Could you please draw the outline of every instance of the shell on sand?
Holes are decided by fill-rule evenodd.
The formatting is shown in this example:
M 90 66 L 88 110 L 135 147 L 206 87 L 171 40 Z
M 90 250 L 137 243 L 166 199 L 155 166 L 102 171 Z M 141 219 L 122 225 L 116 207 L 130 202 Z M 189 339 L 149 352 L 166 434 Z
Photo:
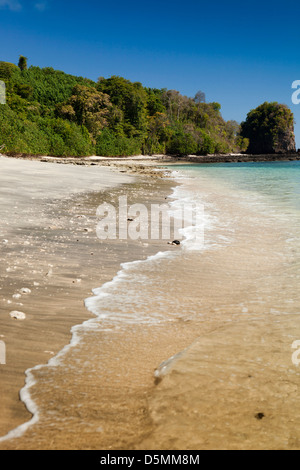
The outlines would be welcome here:
M 17 311 L 14 311 L 10 312 L 10 317 L 14 319 L 21 320 L 25 320 L 26 318 L 26 317 L 25 313 Z
M 20 288 L 20 293 L 25 294 L 30 294 L 31 292 L 32 291 L 28 288 L 22 288 L 21 290 Z

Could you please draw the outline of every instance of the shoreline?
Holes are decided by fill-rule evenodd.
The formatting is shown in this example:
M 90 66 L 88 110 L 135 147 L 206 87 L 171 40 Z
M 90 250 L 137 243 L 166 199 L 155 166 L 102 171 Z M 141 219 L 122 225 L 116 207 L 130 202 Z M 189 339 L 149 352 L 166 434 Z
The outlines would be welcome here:
M 121 167 L 119 166 L 131 165 L 131 170 L 135 172 L 143 169 L 149 173 L 149 167 L 159 164 L 182 164 L 186 163 L 205 164 L 228 163 L 244 163 L 267 162 L 296 161 L 300 161 L 300 152 L 289 154 L 259 154 L 255 155 L 247 154 L 232 154 L 194 155 L 179 156 L 158 154 L 159 155 L 143 155 L 120 157 L 107 157 L 99 156 L 77 157 L 58 157 L 37 155 L 21 154 L 1 155 L 4 157 L 32 161 L 37 161 L 61 164 L 68 164 L 84 166 L 94 166 L 98 165 L 102 166 Z

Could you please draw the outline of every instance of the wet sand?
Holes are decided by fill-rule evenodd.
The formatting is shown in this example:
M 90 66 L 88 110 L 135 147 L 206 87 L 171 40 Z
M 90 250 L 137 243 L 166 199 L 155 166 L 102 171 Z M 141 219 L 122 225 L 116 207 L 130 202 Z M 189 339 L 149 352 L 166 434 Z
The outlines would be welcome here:
M 202 180 L 202 190 L 207 196 L 206 203 L 214 202 L 214 210 L 220 222 L 220 227 L 212 231 L 216 241 L 218 236 L 224 236 L 223 246 L 202 253 L 199 258 L 187 255 L 180 263 L 180 271 L 190 275 L 180 277 L 180 283 L 175 283 L 173 294 L 181 301 L 182 311 L 191 316 L 198 335 L 197 340 L 172 363 L 148 401 L 149 414 L 152 420 L 153 432 L 137 445 L 137 449 L 162 450 L 215 450 L 300 450 L 299 366 L 292 359 L 292 354 L 298 355 L 292 345 L 300 338 L 299 299 L 299 215 L 291 211 L 283 216 L 276 206 L 272 208 L 272 200 L 258 202 L 254 196 L 229 189 L 225 186 Z M 198 312 L 198 322 L 192 312 Z

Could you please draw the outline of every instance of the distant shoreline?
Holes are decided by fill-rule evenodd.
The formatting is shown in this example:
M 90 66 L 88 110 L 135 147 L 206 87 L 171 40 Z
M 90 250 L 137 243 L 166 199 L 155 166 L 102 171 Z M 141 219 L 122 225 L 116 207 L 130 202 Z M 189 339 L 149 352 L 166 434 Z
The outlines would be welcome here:
M 194 163 L 228 163 L 251 162 L 263 162 L 286 161 L 300 161 L 300 156 L 299 152 L 294 154 L 265 154 L 257 155 L 237 154 L 206 156 L 189 156 L 178 158 L 180 160 L 189 162 Z
M 85 165 L 102 165 L 113 163 L 128 163 L 132 161 L 135 163 L 142 162 L 143 164 L 148 163 L 162 162 L 165 163 L 188 163 L 203 164 L 226 163 L 268 162 L 283 161 L 300 161 L 300 153 L 284 154 L 262 154 L 258 155 L 242 154 L 227 154 L 199 156 L 195 155 L 178 156 L 170 155 L 144 155 L 120 157 L 87 156 L 85 157 L 56 157 L 40 155 L 22 154 L 10 154 L 4 155 L 10 158 L 14 158 L 66 164 Z

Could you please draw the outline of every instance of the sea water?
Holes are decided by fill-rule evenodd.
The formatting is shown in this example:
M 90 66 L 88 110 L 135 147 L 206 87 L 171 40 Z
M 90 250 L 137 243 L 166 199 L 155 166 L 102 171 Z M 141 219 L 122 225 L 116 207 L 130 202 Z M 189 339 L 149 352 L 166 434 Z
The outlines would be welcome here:
M 161 365 L 157 370 L 157 376 L 162 375 L 162 381 L 153 395 L 149 406 L 154 423 L 154 433 L 141 444 L 146 448 L 177 449 L 272 449 L 300 447 L 300 396 L 299 351 L 294 351 L 300 343 L 300 305 L 299 292 L 300 268 L 300 162 L 275 162 L 204 165 L 187 165 L 177 169 L 179 175 L 189 176 L 183 183 L 186 189 L 200 195 L 213 223 L 204 237 L 209 243 L 207 252 L 185 253 L 180 264 L 180 273 L 189 272 L 189 279 L 184 288 L 182 311 L 191 315 L 199 332 L 199 338 L 180 355 Z M 186 291 L 192 296 L 192 306 L 186 302 Z M 181 285 L 187 276 L 183 275 Z M 199 323 L 200 314 L 203 321 Z

